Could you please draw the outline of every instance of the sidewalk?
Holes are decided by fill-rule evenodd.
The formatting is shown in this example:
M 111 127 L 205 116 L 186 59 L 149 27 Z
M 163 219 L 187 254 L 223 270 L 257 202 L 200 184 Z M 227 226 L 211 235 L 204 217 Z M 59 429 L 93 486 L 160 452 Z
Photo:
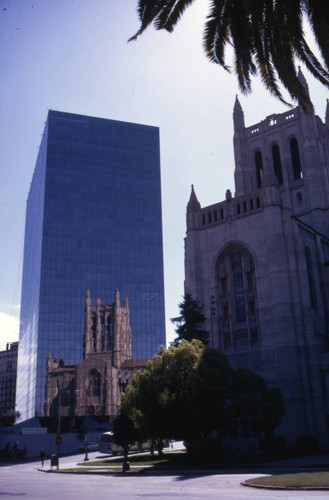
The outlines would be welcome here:
M 329 470 L 329 454 L 318 454 L 320 455 L 297 457 L 281 460 L 250 464 L 241 463 L 237 464 L 227 464 L 224 462 L 215 466 L 196 467 L 190 468 L 177 466 L 170 468 L 166 466 L 157 465 L 155 468 L 151 465 L 142 467 L 146 469 L 150 468 L 150 473 L 188 475 L 189 474 L 193 475 L 197 473 L 212 474 L 216 473 L 221 474 L 231 472 L 239 473 L 248 471 L 253 473 L 268 474 L 273 474 L 303 472 L 312 472 Z M 103 473 L 107 471 L 109 467 L 102 465 L 98 466 L 92 466 L 93 471 L 84 470 L 89 467 L 89 461 L 83 462 L 83 456 L 72 456 L 70 457 L 59 457 L 59 469 L 78 469 L 77 472 L 72 471 L 72 473 L 83 473 L 88 474 Z M 50 465 L 50 460 L 46 460 L 43 467 L 38 467 L 38 471 L 49 472 L 53 472 Z M 90 458 L 90 462 L 96 460 L 100 456 L 98 452 L 94 452 Z M 117 474 L 122 472 L 122 464 L 116 463 L 113 467 L 117 468 Z M 130 465 L 131 472 L 140 467 L 139 465 Z M 144 474 L 149 473 L 145 470 Z M 116 459 L 119 457 L 112 457 Z
M 318 470 L 322 470 L 329 469 L 329 453 L 325 453 L 327 454 L 322 454 L 311 456 L 296 457 L 283 460 L 273 461 L 265 463 L 270 468 L 278 469 L 280 468 L 284 469 L 311 470 L 317 469 Z

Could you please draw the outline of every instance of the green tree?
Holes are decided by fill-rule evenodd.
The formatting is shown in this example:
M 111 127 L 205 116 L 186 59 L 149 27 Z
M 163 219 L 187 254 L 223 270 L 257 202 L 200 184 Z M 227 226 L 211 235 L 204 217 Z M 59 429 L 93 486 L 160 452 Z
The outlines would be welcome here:
M 296 59 L 302 61 L 313 75 L 325 86 L 329 86 L 328 70 L 329 66 L 329 9 L 327 0 L 209 0 L 209 11 L 205 25 L 203 41 L 205 53 L 210 60 L 230 72 L 232 68 L 227 65 L 225 57 L 225 49 L 228 44 L 232 46 L 234 54 L 233 71 L 237 76 L 240 89 L 245 95 L 251 91 L 251 76 L 259 74 L 268 91 L 285 103 L 280 91 L 278 79 L 288 91 L 293 99 L 297 99 L 307 108 L 313 108 L 310 99 L 298 78 L 296 70 Z M 163 29 L 172 32 L 186 9 L 195 0 L 138 0 L 138 11 L 140 22 L 140 28 L 130 40 L 135 39 L 152 23 L 157 30 Z M 324 64 L 316 57 L 307 42 L 304 33 L 305 20 L 310 25 L 315 43 L 319 48 Z
M 248 370 L 236 370 L 231 367 L 226 356 L 222 351 L 205 346 L 201 341 L 194 339 L 190 342 L 184 340 L 177 345 L 167 348 L 162 347 L 147 365 L 145 370 L 135 375 L 122 399 L 122 410 L 133 422 L 144 438 L 159 439 L 167 438 L 185 440 L 188 444 L 206 438 L 214 430 L 218 430 L 219 435 L 239 434 L 261 435 L 264 431 L 268 436 L 279 423 L 283 413 L 283 400 L 279 391 L 268 388 L 264 380 Z M 274 394 L 276 399 L 274 404 L 271 399 Z
M 180 316 L 170 319 L 176 326 L 175 331 L 178 336 L 173 342 L 172 345 L 178 345 L 183 340 L 191 341 L 193 339 L 201 340 L 205 345 L 208 344 L 209 333 L 201 328 L 205 321 L 205 317 L 202 311 L 202 308 L 198 302 L 194 299 L 190 293 L 186 292 L 182 301 L 179 305 L 180 312 Z
M 10 427 L 14 425 L 16 421 L 20 416 L 20 412 L 13 410 L 9 410 L 0 416 L 0 425 L 4 427 Z
M 137 441 L 141 441 L 141 434 L 136 428 L 133 422 L 129 417 L 124 411 L 120 411 L 113 423 L 113 442 L 118 445 L 123 447 L 124 455 L 124 462 L 127 462 L 129 449 L 129 446 Z
M 273 437 L 273 431 L 279 424 L 285 412 L 284 403 L 281 393 L 278 388 L 269 388 L 263 378 L 244 368 L 237 368 L 234 373 L 234 377 L 233 390 L 230 399 L 230 423 L 229 430 L 234 436 L 239 430 L 241 434 L 246 436 L 253 435 L 260 436 L 264 430 L 266 438 Z
M 183 439 L 188 430 L 186 424 L 190 424 L 185 413 L 186 409 L 191 407 L 191 398 L 197 365 L 204 346 L 200 341 L 184 342 L 177 347 L 172 347 L 168 349 L 161 347 L 158 354 L 153 357 L 148 363 L 145 370 L 135 375 L 122 398 L 122 409 L 133 421 L 136 427 L 144 437 L 154 440 L 166 438 Z

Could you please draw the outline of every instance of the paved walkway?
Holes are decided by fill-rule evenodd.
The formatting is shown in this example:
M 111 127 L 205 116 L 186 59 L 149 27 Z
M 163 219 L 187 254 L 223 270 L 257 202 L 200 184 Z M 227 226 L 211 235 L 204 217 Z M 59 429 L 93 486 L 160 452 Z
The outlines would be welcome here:
M 154 472 L 158 474 L 164 473 L 169 474 L 197 475 L 208 474 L 215 471 L 222 473 L 246 473 L 246 472 L 258 474 L 273 474 L 301 472 L 308 472 L 325 470 L 329 470 L 329 454 L 320 454 L 313 456 L 298 457 L 256 464 L 235 464 L 231 466 L 224 463 L 219 467 L 199 470 L 200 469 L 178 469 L 168 470 L 168 467 L 161 473 L 161 466 Z M 67 457 L 59 457 L 59 465 L 60 469 L 79 468 L 83 473 L 83 469 L 89 465 L 89 461 L 83 462 L 84 454 Z M 89 453 L 90 460 L 95 460 L 106 457 L 98 452 Z M 50 465 L 50 460 L 46 460 L 43 467 L 37 468 L 41 471 L 49 472 L 51 468 Z M 90 473 L 104 473 L 108 467 L 101 466 L 97 467 L 93 467 L 94 471 Z M 122 465 L 116 464 L 119 474 L 122 470 Z M 130 465 L 132 471 L 136 468 L 140 468 L 140 466 Z M 180 445 L 176 445 L 174 449 L 178 450 Z M 91 472 L 85 471 L 86 475 Z M 84 464 L 78 466 L 77 463 Z

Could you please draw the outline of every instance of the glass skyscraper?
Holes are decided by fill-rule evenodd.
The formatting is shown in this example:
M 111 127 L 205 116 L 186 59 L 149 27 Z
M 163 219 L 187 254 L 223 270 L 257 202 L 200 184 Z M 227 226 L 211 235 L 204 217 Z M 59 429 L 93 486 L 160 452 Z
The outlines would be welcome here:
M 49 111 L 27 203 L 21 307 L 21 317 L 16 404 L 23 420 L 43 415 L 45 399 L 46 363 L 49 350 L 53 358 L 63 358 L 66 365 L 82 362 L 83 352 L 84 313 L 86 290 L 89 289 L 93 302 L 99 297 L 105 303 L 113 302 L 116 287 L 129 301 L 133 359 L 148 359 L 157 352 L 160 345 L 165 345 L 164 298 L 159 131 L 154 127 L 53 111 Z

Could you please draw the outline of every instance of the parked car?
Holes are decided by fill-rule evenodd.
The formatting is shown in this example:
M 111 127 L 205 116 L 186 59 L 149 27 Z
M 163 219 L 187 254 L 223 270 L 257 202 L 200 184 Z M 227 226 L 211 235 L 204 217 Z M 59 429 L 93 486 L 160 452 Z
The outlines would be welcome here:
M 111 455 L 115 456 L 119 454 L 123 454 L 123 448 L 117 444 L 113 443 L 113 431 L 109 431 L 102 434 L 102 436 L 100 440 L 100 444 L 99 449 L 100 453 L 113 454 Z M 141 442 L 135 442 L 129 446 L 129 453 L 135 453 L 152 450 L 152 442 L 149 440 Z M 165 448 L 169 448 L 169 440 L 165 439 L 162 443 Z
M 99 449 L 99 444 L 96 442 L 90 442 L 92 443 L 87 443 L 87 450 L 90 451 L 98 451 Z M 79 451 L 85 451 L 86 449 L 86 445 L 83 445 L 79 447 Z

